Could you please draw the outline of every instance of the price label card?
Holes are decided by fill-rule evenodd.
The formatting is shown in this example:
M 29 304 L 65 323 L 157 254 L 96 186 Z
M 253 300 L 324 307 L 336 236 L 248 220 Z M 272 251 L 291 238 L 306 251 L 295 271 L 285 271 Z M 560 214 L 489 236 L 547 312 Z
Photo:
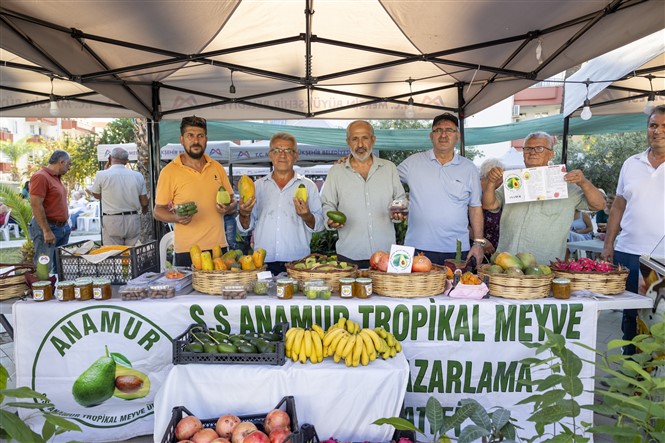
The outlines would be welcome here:
M 399 245 L 392 245 L 391 247 L 387 272 L 398 273 L 410 273 L 412 267 L 415 251 L 414 247 Z

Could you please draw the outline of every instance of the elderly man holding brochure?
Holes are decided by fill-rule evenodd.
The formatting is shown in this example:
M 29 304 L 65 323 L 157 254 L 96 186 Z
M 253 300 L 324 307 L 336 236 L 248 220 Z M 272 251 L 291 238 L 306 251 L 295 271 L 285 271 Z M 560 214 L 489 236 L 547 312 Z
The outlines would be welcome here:
M 521 252 L 531 252 L 539 263 L 546 264 L 556 259 L 565 257 L 567 236 L 573 219 L 575 209 L 596 211 L 604 208 L 605 200 L 602 194 L 584 175 L 582 171 L 576 169 L 563 175 L 567 190 L 567 197 L 518 202 L 506 204 L 506 191 L 502 185 L 504 181 L 504 171 L 500 168 L 494 168 L 487 173 L 487 180 L 483 187 L 482 206 L 484 210 L 495 211 L 502 209 L 500 228 L 500 240 L 496 249 L 514 254 Z M 547 167 L 554 155 L 554 142 L 552 136 L 544 132 L 536 132 L 528 135 L 525 139 L 523 151 L 526 168 Z

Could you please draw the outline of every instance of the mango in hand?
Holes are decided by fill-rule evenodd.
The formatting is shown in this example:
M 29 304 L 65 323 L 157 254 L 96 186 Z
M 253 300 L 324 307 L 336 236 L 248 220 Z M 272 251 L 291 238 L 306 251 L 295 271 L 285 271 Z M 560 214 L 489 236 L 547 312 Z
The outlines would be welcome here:
M 294 197 L 295 198 L 302 200 L 307 203 L 308 193 L 307 195 L 307 190 L 305 185 L 301 183 L 297 188 L 295 192 Z
M 255 196 L 255 187 L 254 183 L 250 177 L 246 175 L 242 175 L 238 183 L 238 190 L 240 198 L 242 203 L 246 203 L 249 199 Z
M 226 190 L 224 186 L 220 186 L 217 192 L 216 197 L 216 203 L 221 205 L 225 205 L 229 204 L 231 200 L 229 192 Z

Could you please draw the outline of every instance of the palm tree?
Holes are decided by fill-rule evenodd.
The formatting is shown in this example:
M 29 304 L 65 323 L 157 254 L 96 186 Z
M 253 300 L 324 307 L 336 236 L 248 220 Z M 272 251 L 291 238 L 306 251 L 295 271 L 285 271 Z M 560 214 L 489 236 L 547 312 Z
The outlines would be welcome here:
M 12 181 L 20 182 L 21 176 L 18 166 L 18 162 L 24 157 L 32 151 L 33 147 L 24 139 L 17 142 L 11 142 L 5 141 L 0 144 L 0 152 L 10 160 L 12 164 L 10 171 Z
M 16 222 L 27 237 L 21 249 L 23 256 L 23 262 L 32 262 L 34 253 L 34 245 L 28 233 L 28 225 L 32 217 L 32 211 L 29 200 L 25 200 L 19 192 L 14 188 L 5 184 L 0 184 L 0 197 L 3 201 L 11 210 L 11 216 Z
M 134 135 L 137 148 L 137 169 L 144 177 L 145 182 L 149 184 L 151 179 L 150 172 L 150 152 L 147 137 L 147 127 L 145 119 L 138 118 L 134 120 Z M 141 217 L 141 229 L 140 238 L 141 242 L 146 242 L 153 239 L 153 219 L 150 209 L 147 214 Z M 152 187 L 147 185 L 149 202 L 152 200 L 150 193 Z

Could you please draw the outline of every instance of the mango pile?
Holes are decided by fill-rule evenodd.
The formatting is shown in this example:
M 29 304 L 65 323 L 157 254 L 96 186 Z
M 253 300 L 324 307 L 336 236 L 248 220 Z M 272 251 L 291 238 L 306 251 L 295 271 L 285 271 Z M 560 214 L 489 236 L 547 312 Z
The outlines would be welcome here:
M 194 268 L 198 270 L 209 271 L 230 270 L 230 271 L 253 270 L 261 268 L 264 264 L 266 253 L 265 249 L 261 248 L 256 249 L 251 255 L 244 255 L 241 250 L 230 250 L 222 255 L 222 246 L 217 246 L 213 247 L 212 251 L 202 251 L 198 245 L 192 245 L 190 248 L 190 255 Z
M 548 275 L 552 272 L 549 266 L 545 265 L 539 265 L 532 253 L 523 252 L 513 255 L 507 252 L 496 252 L 491 258 L 492 265 L 484 269 L 489 273 L 499 273 L 511 275 Z

